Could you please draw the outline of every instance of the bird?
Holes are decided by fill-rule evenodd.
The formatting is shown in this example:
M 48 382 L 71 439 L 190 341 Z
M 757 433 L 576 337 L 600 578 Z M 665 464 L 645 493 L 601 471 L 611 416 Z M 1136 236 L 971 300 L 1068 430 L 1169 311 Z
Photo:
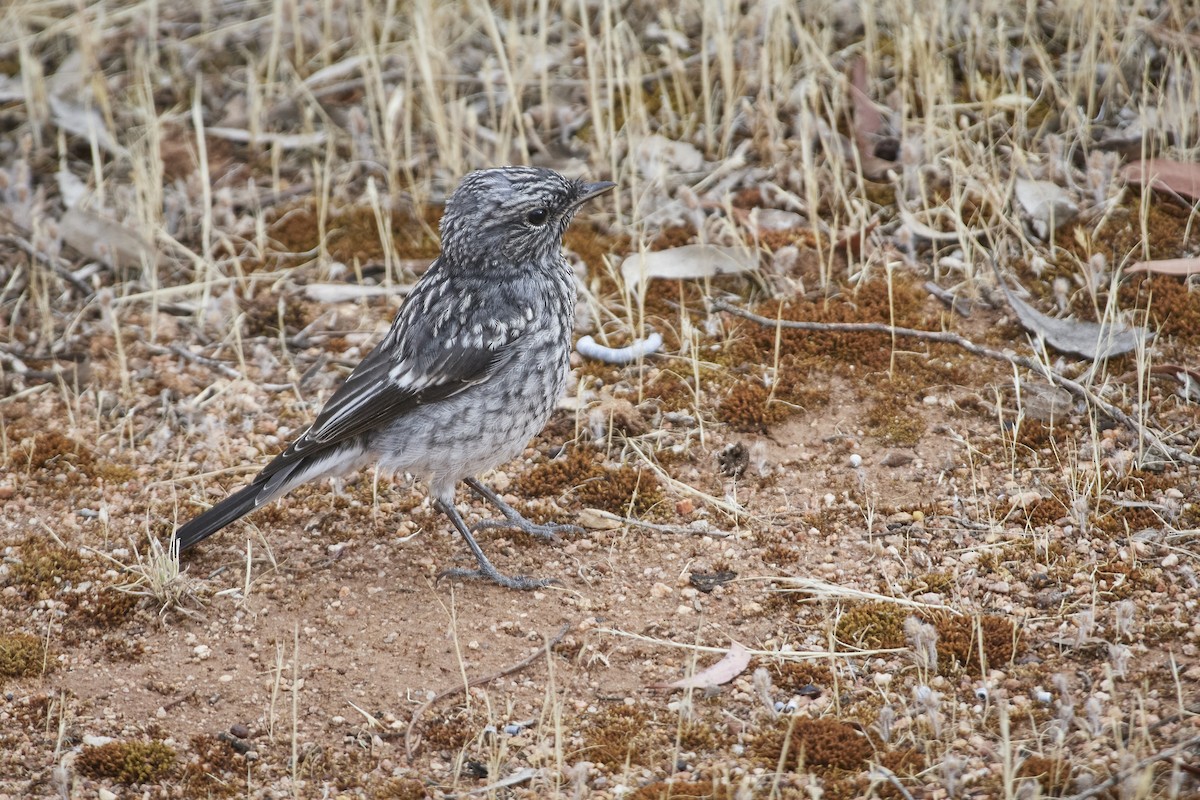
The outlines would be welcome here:
M 576 526 L 532 523 L 499 497 L 478 476 L 515 458 L 545 425 L 566 387 L 576 299 L 575 277 L 561 250 L 564 233 L 582 204 L 615 188 L 613 182 L 584 182 L 541 167 L 509 166 L 474 171 L 465 176 L 447 201 L 440 224 L 440 252 L 401 306 L 388 331 L 325 403 L 313 422 L 245 486 L 176 529 L 173 537 L 181 553 L 249 513 L 305 483 L 371 465 L 385 473 L 414 475 L 426 485 L 432 504 L 448 518 L 474 555 L 477 569 L 447 568 L 438 577 L 485 579 L 514 590 L 538 589 L 552 580 L 502 574 L 488 559 L 454 504 L 459 482 L 499 509 L 505 520 L 485 520 L 474 528 L 512 527 L 547 540 Z

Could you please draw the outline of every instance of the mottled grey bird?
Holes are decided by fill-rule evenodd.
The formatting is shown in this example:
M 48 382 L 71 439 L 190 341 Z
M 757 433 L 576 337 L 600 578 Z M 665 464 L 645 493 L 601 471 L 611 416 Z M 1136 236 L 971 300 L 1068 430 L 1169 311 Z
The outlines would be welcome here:
M 544 426 L 566 385 L 576 296 L 573 273 L 561 253 L 562 235 L 582 203 L 613 188 L 614 183 L 572 181 L 547 168 L 507 167 L 474 172 L 465 177 L 447 203 L 441 223 L 441 253 L 413 289 L 387 333 L 332 396 L 311 425 L 245 487 L 176 530 L 181 551 L 301 484 L 373 463 L 391 473 L 410 473 L 424 480 L 435 503 L 464 538 L 478 562 L 478 570 L 452 569 L 442 575 L 490 579 L 508 588 L 527 589 L 545 585 L 545 580 L 504 576 L 489 562 L 453 503 L 459 481 L 499 508 L 506 522 L 483 522 L 478 527 L 514 527 L 544 538 L 571 526 L 538 525 L 528 521 L 475 477 L 514 458 Z

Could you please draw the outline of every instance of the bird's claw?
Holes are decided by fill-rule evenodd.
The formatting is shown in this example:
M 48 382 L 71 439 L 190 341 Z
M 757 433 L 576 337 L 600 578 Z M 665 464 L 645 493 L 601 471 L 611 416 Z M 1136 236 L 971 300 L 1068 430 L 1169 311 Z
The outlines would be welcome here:
M 474 579 L 487 580 L 506 588 L 520 590 L 533 590 L 545 587 L 558 582 L 553 579 L 538 579 L 525 576 L 507 576 L 494 570 L 455 568 L 451 568 L 440 572 L 437 576 L 438 583 L 444 578 Z
M 564 524 L 542 524 L 534 523 L 522 517 L 499 520 L 482 520 L 471 527 L 472 532 L 488 529 L 515 529 L 547 541 L 555 541 L 558 534 L 578 534 L 583 533 L 584 529 L 576 525 Z

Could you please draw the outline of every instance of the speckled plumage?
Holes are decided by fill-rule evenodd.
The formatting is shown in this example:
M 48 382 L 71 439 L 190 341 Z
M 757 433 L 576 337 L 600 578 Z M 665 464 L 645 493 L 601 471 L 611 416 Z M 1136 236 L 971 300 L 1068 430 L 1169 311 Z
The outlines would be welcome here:
M 465 537 L 480 562 L 480 575 L 523 589 L 541 582 L 504 578 L 493 571 L 452 506 L 456 485 L 515 457 L 547 421 L 565 386 L 574 319 L 575 279 L 561 254 L 562 235 L 581 203 L 611 188 L 613 184 L 573 182 L 546 168 L 508 167 L 479 171 L 466 176 L 448 202 L 441 224 L 442 252 L 414 288 L 387 333 L 328 401 L 312 425 L 259 473 L 252 483 L 175 531 L 182 550 L 302 483 L 377 462 L 384 471 L 412 473 L 424 480 L 436 502 Z M 473 489 L 498 503 L 483 486 L 470 479 Z M 510 522 L 516 512 L 500 504 Z

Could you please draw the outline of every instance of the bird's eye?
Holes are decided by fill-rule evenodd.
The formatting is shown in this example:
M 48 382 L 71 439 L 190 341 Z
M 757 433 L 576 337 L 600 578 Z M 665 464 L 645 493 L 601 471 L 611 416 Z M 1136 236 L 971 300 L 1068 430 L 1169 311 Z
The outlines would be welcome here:
M 549 215 L 547 208 L 536 208 L 528 213 L 526 218 L 528 223 L 533 226 L 538 227 L 543 226 L 547 222 Z

